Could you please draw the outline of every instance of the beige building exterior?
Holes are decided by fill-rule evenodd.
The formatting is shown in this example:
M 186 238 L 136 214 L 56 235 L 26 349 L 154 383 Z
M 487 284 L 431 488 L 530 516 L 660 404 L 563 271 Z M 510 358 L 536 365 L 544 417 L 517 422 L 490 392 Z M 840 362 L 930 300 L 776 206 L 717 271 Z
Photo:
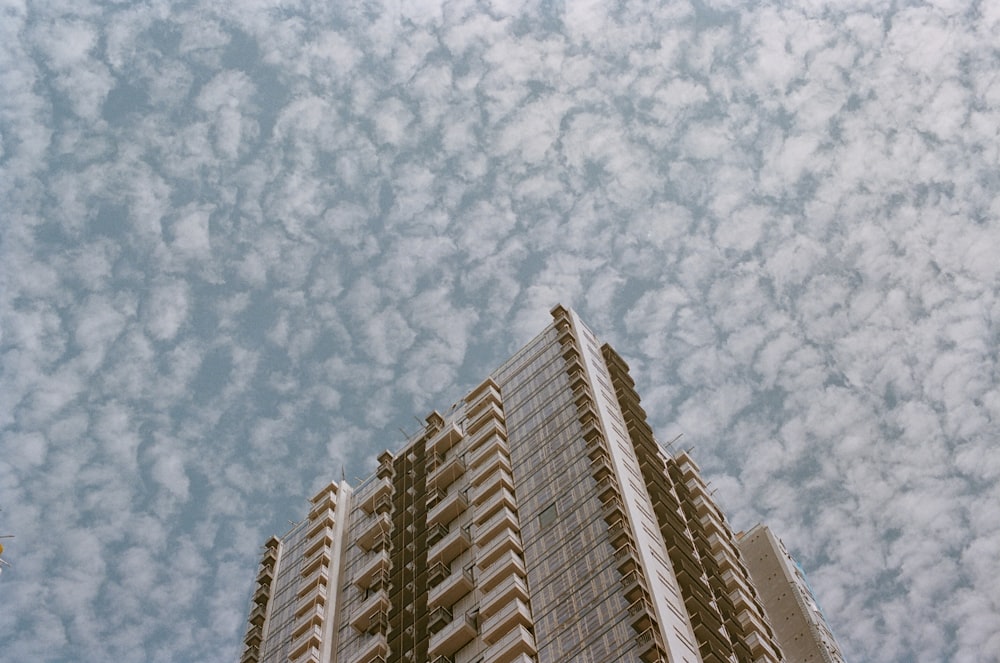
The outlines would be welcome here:
M 785 660 L 733 534 L 688 453 L 670 453 L 653 438 L 624 361 L 606 344 L 602 346 L 574 312 L 557 305 L 550 325 L 452 408 L 427 415 L 424 426 L 400 451 L 382 453 L 376 472 L 357 486 L 332 482 L 312 498 L 308 516 L 284 536 L 267 541 L 251 605 L 242 663 L 387 663 L 492 663 L 627 662 L 666 663 L 775 662 Z
M 765 525 L 758 525 L 749 531 L 738 536 L 738 544 L 750 574 L 759 591 L 759 596 L 771 620 L 776 638 L 787 660 L 796 663 L 844 663 L 844 658 L 801 570 L 787 551 L 783 543 Z

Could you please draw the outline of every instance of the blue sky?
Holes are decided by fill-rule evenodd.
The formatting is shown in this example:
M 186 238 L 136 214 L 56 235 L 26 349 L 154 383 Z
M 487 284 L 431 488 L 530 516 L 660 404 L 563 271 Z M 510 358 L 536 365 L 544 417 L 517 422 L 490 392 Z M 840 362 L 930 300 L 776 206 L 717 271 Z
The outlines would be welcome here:
M 10 533 L 0 585 L 0 650 L 9 661 L 232 661 L 238 654 L 259 545 L 305 513 L 305 498 L 332 478 L 366 476 L 382 448 L 396 449 L 430 410 L 451 404 L 546 324 L 555 303 L 572 306 L 628 360 L 659 439 L 684 438 L 738 529 L 768 521 L 801 562 L 846 653 L 852 661 L 975 661 L 1000 648 L 1000 487 L 998 353 L 1000 342 L 1000 139 L 1000 4 L 987 2 L 513 2 L 114 2 L 5 0 L 0 29 L 0 533 Z

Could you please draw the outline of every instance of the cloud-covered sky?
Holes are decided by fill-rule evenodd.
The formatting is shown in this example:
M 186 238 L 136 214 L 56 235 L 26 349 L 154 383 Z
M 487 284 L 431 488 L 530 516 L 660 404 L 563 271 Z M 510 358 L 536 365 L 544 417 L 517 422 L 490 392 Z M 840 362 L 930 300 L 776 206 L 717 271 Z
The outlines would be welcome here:
M 8 661 L 235 661 L 260 544 L 305 514 L 305 498 L 332 478 L 366 476 L 378 451 L 398 448 L 421 417 L 456 400 L 547 322 L 554 303 L 572 306 L 629 361 L 658 437 L 692 448 L 737 529 L 765 519 L 799 559 L 851 661 L 980 661 L 1000 650 L 1000 390 L 997 385 L 1000 338 L 1000 4 L 986 1 L 600 2 L 157 1 L 5 0 L 0 7 L 0 534 L 10 533 L 0 585 L 0 650 Z

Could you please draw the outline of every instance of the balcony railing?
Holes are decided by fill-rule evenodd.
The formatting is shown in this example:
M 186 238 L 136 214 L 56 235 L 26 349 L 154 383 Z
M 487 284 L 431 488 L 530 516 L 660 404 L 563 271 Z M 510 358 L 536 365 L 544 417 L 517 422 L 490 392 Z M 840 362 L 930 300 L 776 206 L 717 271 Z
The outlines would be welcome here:
M 349 663 L 384 663 L 385 658 L 388 654 L 388 647 L 385 636 L 381 634 L 375 634 L 367 637 L 363 642 L 356 656 Z
M 308 649 L 313 648 L 318 649 L 322 641 L 322 628 L 318 625 L 313 625 L 297 637 L 293 639 L 291 647 L 291 653 L 290 655 L 293 659 L 302 658 L 308 655 Z

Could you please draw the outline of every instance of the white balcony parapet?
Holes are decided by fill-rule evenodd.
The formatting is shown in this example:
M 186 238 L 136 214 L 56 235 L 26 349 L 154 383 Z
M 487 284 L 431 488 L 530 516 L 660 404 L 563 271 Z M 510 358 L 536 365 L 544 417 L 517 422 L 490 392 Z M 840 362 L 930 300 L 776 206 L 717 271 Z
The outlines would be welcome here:
M 381 634 L 374 634 L 367 637 L 363 642 L 356 656 L 349 663 L 374 663 L 383 662 L 388 653 L 388 647 L 385 635 Z
M 430 637 L 428 649 L 428 655 L 432 657 L 439 655 L 450 656 L 470 642 L 476 637 L 477 631 L 475 620 L 467 613 L 454 616 L 450 623 Z
M 479 589 L 483 592 L 489 592 L 503 580 L 511 576 L 526 577 L 526 572 L 524 563 L 519 555 L 511 550 L 499 556 L 495 561 L 484 567 L 479 567 L 480 571 L 478 582 Z
M 510 529 L 516 531 L 519 529 L 519 523 L 517 515 L 514 511 L 506 507 L 502 507 L 484 522 L 475 528 L 475 535 L 477 544 L 481 545 L 494 537 L 505 529 Z
M 452 521 L 468 507 L 468 503 L 463 491 L 457 490 L 450 490 L 439 496 L 437 501 L 427 514 L 427 524 L 430 526 L 436 524 L 446 524 Z
M 364 560 L 362 566 L 357 572 L 354 584 L 363 589 L 365 589 L 371 586 L 390 570 L 390 557 L 388 551 L 382 550 L 370 553 L 367 559 Z
M 514 530 L 505 530 L 501 535 L 494 538 L 489 541 L 479 545 L 479 549 L 477 555 L 477 563 L 482 567 L 488 566 L 502 554 L 508 552 L 513 552 L 519 554 L 523 552 L 523 550 L 519 536 Z
M 531 611 L 527 604 L 518 599 L 514 599 L 488 618 L 482 621 L 481 628 L 481 636 L 487 644 L 495 643 L 504 635 L 518 625 L 528 628 L 532 627 Z
M 508 575 L 483 595 L 480 601 L 480 617 L 486 619 L 513 599 L 517 598 L 524 602 L 529 601 L 529 594 L 525 580 L 517 575 Z
M 428 444 L 427 449 L 434 453 L 444 453 L 455 445 L 458 441 L 462 439 L 462 432 L 454 422 L 446 425 L 439 431 L 434 436 Z
M 440 606 L 450 607 L 474 588 L 475 584 L 471 574 L 466 569 L 456 569 L 441 582 L 432 588 L 428 594 L 427 604 L 429 609 Z
M 356 537 L 357 544 L 365 551 L 370 551 L 383 534 L 389 534 L 392 529 L 391 519 L 387 513 L 380 513 L 364 522 L 358 531 Z
M 473 521 L 475 525 L 480 526 L 501 508 L 505 507 L 513 512 L 517 510 L 517 501 L 512 491 L 504 488 L 491 496 L 489 500 L 483 502 L 476 508 Z
M 367 632 L 376 616 L 381 613 L 389 613 L 390 603 L 386 591 L 377 591 L 357 608 L 351 619 L 351 626 L 361 632 Z
M 483 478 L 480 483 L 472 487 L 469 494 L 470 502 L 477 506 L 486 500 L 490 498 L 492 494 L 502 489 L 513 491 L 514 487 L 513 478 L 509 473 L 502 469 L 498 469 Z
M 455 526 L 442 538 L 432 545 L 428 551 L 428 563 L 441 562 L 448 564 L 464 551 L 468 550 L 471 546 L 471 537 L 468 527 Z
M 456 453 L 448 455 L 444 455 L 438 458 L 438 465 L 428 474 L 427 483 L 430 488 L 444 488 L 448 486 L 466 471 L 466 466 L 462 457 Z
M 534 638 L 530 630 L 521 625 L 518 625 L 493 644 L 484 652 L 483 663 L 532 663 L 532 658 L 537 652 Z
M 362 509 L 369 514 L 373 513 L 380 504 L 384 504 L 385 498 L 391 498 L 392 492 L 392 482 L 388 477 L 376 478 L 370 493 L 360 498 L 359 503 Z

